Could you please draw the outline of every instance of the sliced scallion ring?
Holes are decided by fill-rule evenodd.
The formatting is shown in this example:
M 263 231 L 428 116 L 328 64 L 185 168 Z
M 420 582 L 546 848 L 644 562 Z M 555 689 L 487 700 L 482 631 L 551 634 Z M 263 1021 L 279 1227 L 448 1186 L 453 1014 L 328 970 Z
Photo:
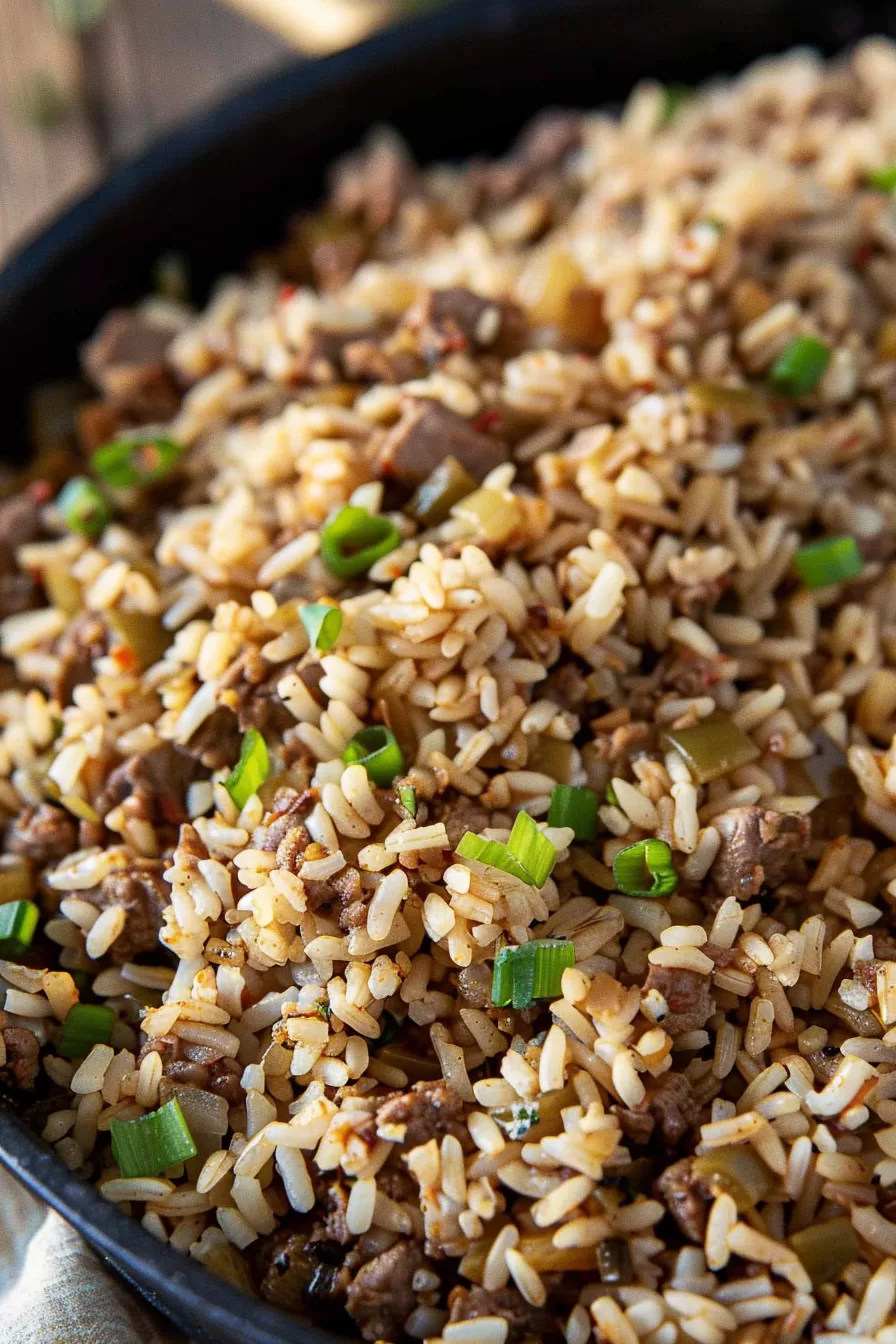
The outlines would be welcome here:
M 815 589 L 857 578 L 863 570 L 863 560 L 855 539 L 850 536 L 826 537 L 803 547 L 794 555 L 794 565 L 807 589 Z
M 328 651 L 336 642 L 342 629 L 343 617 L 340 608 L 322 603 L 304 605 L 300 611 L 301 620 L 308 634 L 311 646 L 320 651 Z
M 71 478 L 59 493 L 56 503 L 68 528 L 73 532 L 92 538 L 99 537 L 111 517 L 111 510 L 105 497 L 95 484 L 86 477 L 80 476 Z
M 0 905 L 0 957 L 7 960 L 15 960 L 25 952 L 32 942 L 39 920 L 39 908 L 35 902 L 28 900 L 19 900 Z
M 162 437 L 140 437 L 136 435 L 110 442 L 95 451 L 91 459 L 93 470 L 108 484 L 114 487 L 123 488 L 153 484 L 168 476 L 182 455 L 182 447 L 170 439 Z
M 819 340 L 810 336 L 801 336 L 790 342 L 776 359 L 769 373 L 769 382 L 774 390 L 784 396 L 795 397 L 805 396 L 815 390 L 829 364 L 832 352 L 829 347 Z
M 364 765 L 370 780 L 380 787 L 388 787 L 396 777 L 405 771 L 405 760 L 394 734 L 384 725 L 374 725 L 360 731 L 348 744 L 343 753 L 343 762 L 348 765 L 358 763 Z
M 503 947 L 497 954 L 493 969 L 492 1002 L 497 1006 L 512 1006 L 518 1010 L 527 1009 L 534 1001 L 555 999 L 560 996 L 563 971 L 575 965 L 575 948 L 571 942 L 555 939 L 534 940 L 519 947 Z
M 77 1003 L 71 1007 L 66 1017 L 58 1050 L 62 1057 L 70 1059 L 84 1059 L 95 1044 L 108 1044 L 116 1018 L 114 1011 L 106 1006 Z
M 552 789 L 548 821 L 551 827 L 572 827 L 576 840 L 585 843 L 593 843 L 597 836 L 597 795 L 590 788 L 565 785 L 557 785 Z
M 348 579 L 367 572 L 377 561 L 398 547 L 401 539 L 397 529 L 389 519 L 369 513 L 366 509 L 347 504 L 327 522 L 321 530 L 321 556 L 326 567 L 335 577 Z
M 109 1123 L 112 1143 L 113 1155 L 123 1177 L 128 1179 L 154 1176 L 196 1155 L 197 1149 L 177 1099 L 174 1098 L 158 1109 L 138 1119 L 127 1121 L 111 1119 Z
M 664 897 L 674 892 L 678 886 L 678 877 L 673 865 L 671 851 L 668 845 L 662 840 L 651 838 L 641 840 L 619 851 L 613 861 L 613 873 L 619 891 L 627 895 L 647 897 Z

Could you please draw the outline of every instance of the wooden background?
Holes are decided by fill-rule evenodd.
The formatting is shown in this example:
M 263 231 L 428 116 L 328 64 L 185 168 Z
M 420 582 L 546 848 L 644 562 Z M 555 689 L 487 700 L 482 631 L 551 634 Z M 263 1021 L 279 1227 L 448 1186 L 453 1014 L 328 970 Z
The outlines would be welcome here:
M 53 23 L 44 0 L 0 0 L 0 259 L 70 199 L 95 181 L 114 160 L 132 153 L 173 124 L 229 92 L 294 58 L 297 44 L 311 51 L 343 44 L 359 34 L 346 25 L 334 0 L 292 0 L 301 22 L 281 23 L 281 31 L 291 35 L 292 43 L 236 9 L 271 18 L 282 0 L 231 0 L 234 10 L 219 0 L 114 0 L 97 28 L 79 38 L 66 34 Z M 20 107 L 23 92 L 35 78 L 49 76 L 65 98 L 65 118 L 51 129 L 42 130 L 24 120 Z

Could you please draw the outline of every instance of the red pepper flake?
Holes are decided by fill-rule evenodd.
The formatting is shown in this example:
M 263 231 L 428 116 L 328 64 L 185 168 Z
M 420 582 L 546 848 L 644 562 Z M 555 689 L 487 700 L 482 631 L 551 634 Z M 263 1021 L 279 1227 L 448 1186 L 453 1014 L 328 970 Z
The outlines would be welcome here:
M 51 483 L 44 479 L 39 479 L 31 483 L 27 488 L 26 492 L 30 500 L 36 504 L 41 504 L 45 503 L 52 497 L 54 492 Z
M 871 243 L 864 243 L 856 251 L 854 255 L 854 264 L 857 269 L 864 269 L 869 263 L 875 255 L 875 246 Z
M 122 644 L 115 649 L 112 655 L 122 672 L 129 673 L 136 671 L 138 666 L 138 662 L 136 654 L 132 648 L 128 645 Z
M 481 433 L 487 432 L 493 428 L 498 428 L 502 422 L 502 415 L 497 409 L 491 409 L 483 412 L 472 421 L 472 427 L 477 431 Z
M 278 298 L 279 302 L 285 303 L 294 297 L 297 291 L 297 285 L 290 283 L 283 283 L 279 289 Z

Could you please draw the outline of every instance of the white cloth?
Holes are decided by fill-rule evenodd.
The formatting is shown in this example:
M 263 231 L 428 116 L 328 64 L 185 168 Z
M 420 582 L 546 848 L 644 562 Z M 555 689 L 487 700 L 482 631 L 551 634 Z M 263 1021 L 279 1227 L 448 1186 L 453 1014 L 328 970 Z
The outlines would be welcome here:
M 75 1231 L 54 1212 L 24 1189 L 7 1171 L 0 1166 L 0 1339 L 6 1344 L 187 1344 L 184 1338 L 138 1298 L 137 1294 L 108 1271 Z

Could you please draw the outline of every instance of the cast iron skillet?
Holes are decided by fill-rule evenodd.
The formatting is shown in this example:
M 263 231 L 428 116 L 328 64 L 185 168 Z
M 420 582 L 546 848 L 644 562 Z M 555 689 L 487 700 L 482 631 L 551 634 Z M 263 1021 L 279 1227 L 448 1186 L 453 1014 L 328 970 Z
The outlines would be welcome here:
M 806 42 L 830 52 L 870 32 L 891 32 L 896 25 L 896 9 L 885 0 L 603 0 L 470 0 L 323 61 L 295 67 L 232 99 L 125 166 L 15 256 L 0 277 L 0 383 L 4 453 L 24 451 L 26 390 L 38 381 L 74 370 L 74 351 L 109 307 L 146 293 L 153 261 L 167 248 L 187 252 L 200 287 L 278 235 L 289 211 L 320 196 L 326 165 L 380 121 L 398 126 L 423 161 L 502 149 L 527 117 L 545 105 L 592 106 L 621 99 L 637 79 L 649 75 L 688 83 L 737 69 L 763 54 Z M 330 1321 L 299 1322 L 209 1276 L 201 1266 L 161 1245 L 69 1172 L 8 1108 L 0 1108 L 0 1160 L 79 1229 L 91 1244 L 161 1309 L 203 1344 L 331 1344 L 347 1338 Z

